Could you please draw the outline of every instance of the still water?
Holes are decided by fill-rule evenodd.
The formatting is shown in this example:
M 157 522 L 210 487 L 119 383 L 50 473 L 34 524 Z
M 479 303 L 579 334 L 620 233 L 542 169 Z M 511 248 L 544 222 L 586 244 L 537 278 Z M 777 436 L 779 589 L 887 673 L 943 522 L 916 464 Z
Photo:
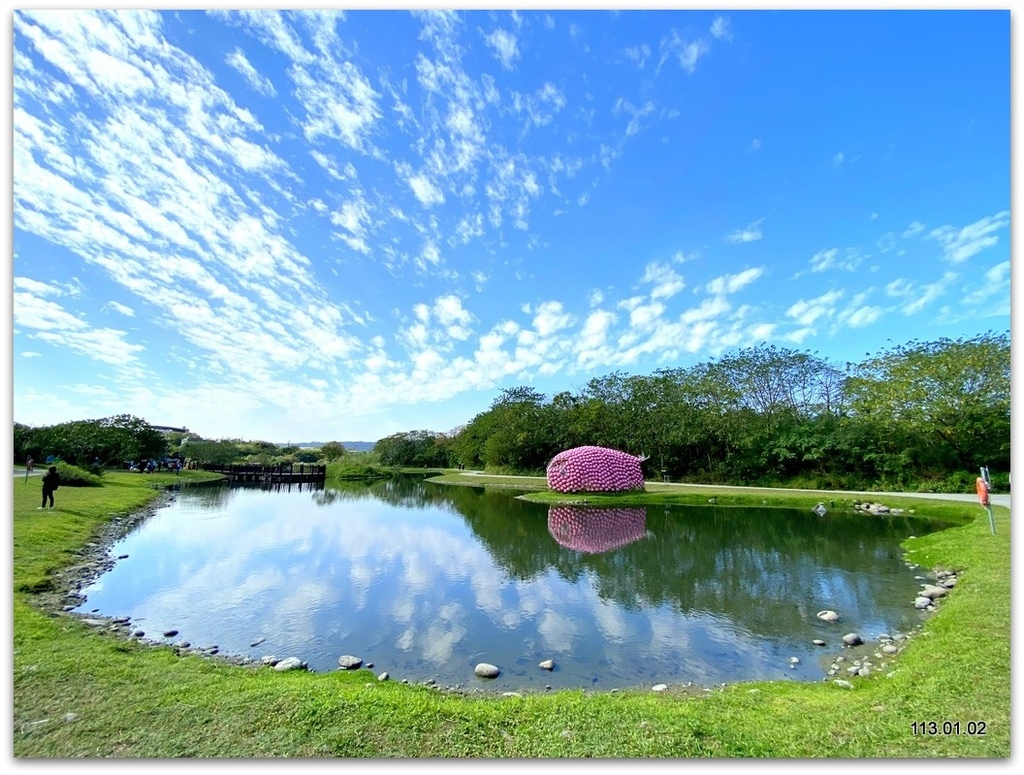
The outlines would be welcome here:
M 129 617 L 148 640 L 189 643 L 251 658 L 297 656 L 315 671 L 337 670 L 340 655 L 355 655 L 395 680 L 503 690 L 637 687 L 655 683 L 709 685 L 759 679 L 815 681 L 825 677 L 824 652 L 811 641 L 820 637 L 834 654 L 846 632 L 858 632 L 866 640 L 912 630 L 925 616 L 912 605 L 921 584 L 905 564 L 899 541 L 941 528 L 941 524 L 909 517 L 866 518 L 833 510 L 823 518 L 805 510 L 676 506 L 605 509 L 527 503 L 506 492 L 438 485 L 412 477 L 341 488 L 216 486 L 188 488 L 112 547 L 115 565 L 83 591 L 87 598 L 76 612 Z M 495 680 L 477 678 L 472 671 L 478 662 L 494 663 L 503 671 Z M 838 611 L 842 621 L 828 625 L 815 617 L 823 608 Z M 539 669 L 538 662 L 554 659 L 555 671 Z

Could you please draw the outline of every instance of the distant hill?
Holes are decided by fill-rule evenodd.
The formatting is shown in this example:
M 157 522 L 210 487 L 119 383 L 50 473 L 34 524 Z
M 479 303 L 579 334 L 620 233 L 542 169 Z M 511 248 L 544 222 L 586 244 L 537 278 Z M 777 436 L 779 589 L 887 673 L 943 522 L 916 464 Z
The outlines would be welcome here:
M 341 441 L 342 446 L 347 450 L 352 451 L 371 451 L 377 442 L 363 441 Z M 317 441 L 312 441 L 308 442 L 296 442 L 291 445 L 303 448 L 318 448 L 323 446 L 327 442 Z M 280 446 L 286 446 L 288 443 L 276 443 Z

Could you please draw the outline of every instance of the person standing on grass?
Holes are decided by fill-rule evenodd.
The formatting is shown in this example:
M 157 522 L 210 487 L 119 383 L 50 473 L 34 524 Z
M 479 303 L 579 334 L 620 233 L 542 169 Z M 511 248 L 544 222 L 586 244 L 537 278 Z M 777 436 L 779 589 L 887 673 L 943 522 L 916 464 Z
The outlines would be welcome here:
M 60 476 L 56 466 L 50 466 L 47 473 L 42 477 L 42 504 L 40 509 L 45 508 L 48 501 L 50 508 L 54 507 L 54 500 L 53 493 L 59 487 L 60 481 Z

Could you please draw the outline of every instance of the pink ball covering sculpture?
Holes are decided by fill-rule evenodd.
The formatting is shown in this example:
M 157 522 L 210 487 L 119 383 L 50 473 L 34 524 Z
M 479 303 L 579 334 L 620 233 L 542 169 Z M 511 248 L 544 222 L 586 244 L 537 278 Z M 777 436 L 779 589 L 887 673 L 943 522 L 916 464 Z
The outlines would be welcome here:
M 582 553 L 593 554 L 608 552 L 647 537 L 646 518 L 646 508 L 603 508 L 572 506 L 553 506 L 549 508 L 548 525 L 549 532 L 560 545 Z
M 565 493 L 594 492 L 613 492 L 643 490 L 644 483 L 640 465 L 641 461 L 637 456 L 616 450 L 595 446 L 582 446 L 559 452 L 549 463 L 547 469 L 547 482 L 550 490 Z

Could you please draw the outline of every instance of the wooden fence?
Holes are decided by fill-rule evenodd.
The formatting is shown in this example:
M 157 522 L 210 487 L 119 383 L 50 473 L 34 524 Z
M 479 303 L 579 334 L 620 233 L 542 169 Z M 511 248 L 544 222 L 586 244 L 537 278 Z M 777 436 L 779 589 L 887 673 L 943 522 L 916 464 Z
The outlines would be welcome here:
M 326 477 L 326 465 L 282 463 L 277 465 L 235 464 L 226 465 L 206 463 L 198 465 L 201 470 L 224 474 L 232 482 L 273 483 L 323 483 Z

